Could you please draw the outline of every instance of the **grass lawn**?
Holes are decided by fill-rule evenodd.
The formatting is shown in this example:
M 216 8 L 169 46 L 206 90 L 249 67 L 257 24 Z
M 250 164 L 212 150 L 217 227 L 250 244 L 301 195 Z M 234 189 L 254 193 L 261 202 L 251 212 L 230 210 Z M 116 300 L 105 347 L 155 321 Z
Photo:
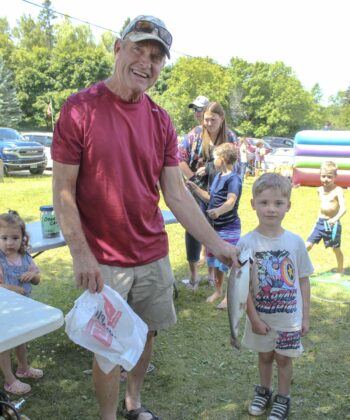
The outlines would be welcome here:
M 188 275 L 184 244 L 184 231 L 180 225 L 168 225 L 167 229 L 170 242 L 170 258 L 178 285 L 179 297 L 175 302 L 178 316 L 177 326 L 159 334 L 156 340 L 153 359 L 156 369 L 146 377 L 143 394 L 143 402 L 161 416 L 163 420 L 206 420 L 248 419 L 247 406 L 252 395 L 254 384 L 258 383 L 257 355 L 244 349 L 239 352 L 233 350 L 229 343 L 229 326 L 226 312 L 217 310 L 204 300 L 212 291 L 204 280 L 195 294 L 184 288 L 180 280 Z M 345 256 L 345 265 L 348 274 L 342 284 L 334 283 L 328 272 L 335 267 L 335 258 L 331 250 L 325 250 L 323 245 L 316 246 L 310 251 L 316 274 L 312 279 L 312 320 L 310 333 L 303 341 L 305 349 L 304 355 L 295 361 L 292 394 L 291 419 L 350 419 L 349 379 L 350 375 L 350 343 L 349 339 L 350 307 L 346 302 L 350 302 L 350 260 L 348 252 L 350 241 L 349 215 L 343 216 L 343 237 L 342 246 Z M 61 419 L 73 420 L 77 419 L 98 420 L 98 412 L 91 377 L 83 372 L 91 367 L 91 354 L 69 341 L 62 328 L 29 343 L 29 354 L 33 365 L 44 369 L 45 377 L 37 382 L 32 382 L 33 389 L 27 400 L 25 412 L 32 420 Z M 74 288 L 70 254 L 66 247 L 46 252 L 35 259 L 42 270 L 42 283 L 33 289 L 33 298 L 59 308 L 66 314 L 81 291 Z M 0 213 L 15 208 L 27 222 L 39 219 L 39 206 L 45 204 L 51 204 L 51 176 L 31 177 L 16 175 L 0 183 Z M 299 187 L 292 192 L 292 208 L 286 217 L 284 226 L 306 239 L 317 217 L 318 200 L 315 188 Z M 245 183 L 240 206 L 243 234 L 252 229 L 256 223 L 255 213 L 250 209 L 251 179 Z M 344 190 L 347 206 L 350 210 L 350 196 L 348 190 Z M 125 387 L 121 384 L 121 399 Z M 0 375 L 0 387 L 4 381 Z M 205 269 L 201 273 L 205 279 Z

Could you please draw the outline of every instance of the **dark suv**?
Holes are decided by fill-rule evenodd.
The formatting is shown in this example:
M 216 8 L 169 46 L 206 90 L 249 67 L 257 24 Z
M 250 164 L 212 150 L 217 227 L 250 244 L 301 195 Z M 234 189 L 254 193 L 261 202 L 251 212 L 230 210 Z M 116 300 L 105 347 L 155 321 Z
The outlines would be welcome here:
M 280 137 L 266 136 L 262 139 L 272 148 L 270 149 L 283 148 L 292 148 L 294 147 L 294 143 L 293 139 L 290 138 Z
M 6 176 L 10 171 L 29 170 L 31 174 L 39 175 L 43 174 L 47 164 L 47 160 L 45 155 L 44 148 L 40 143 L 27 141 L 15 130 L 11 128 L 0 127 L 0 158 L 3 162 L 4 172 Z

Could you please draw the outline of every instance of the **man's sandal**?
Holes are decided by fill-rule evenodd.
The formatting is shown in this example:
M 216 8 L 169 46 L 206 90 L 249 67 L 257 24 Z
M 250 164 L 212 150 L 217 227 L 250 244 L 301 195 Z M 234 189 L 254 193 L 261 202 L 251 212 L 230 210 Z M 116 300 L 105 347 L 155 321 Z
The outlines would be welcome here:
M 143 413 L 147 413 L 151 415 L 151 420 L 161 420 L 161 418 L 156 415 L 144 406 L 142 406 L 139 408 L 132 410 L 127 410 L 125 401 L 124 399 L 122 410 L 121 408 L 120 413 L 125 419 L 130 420 L 138 420 L 140 414 Z

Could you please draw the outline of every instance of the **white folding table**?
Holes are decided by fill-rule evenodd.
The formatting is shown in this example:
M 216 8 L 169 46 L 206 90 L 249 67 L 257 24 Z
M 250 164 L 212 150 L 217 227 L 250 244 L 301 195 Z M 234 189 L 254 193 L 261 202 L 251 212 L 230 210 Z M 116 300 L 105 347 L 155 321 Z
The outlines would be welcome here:
M 51 332 L 57 329 L 63 325 L 64 319 L 63 312 L 59 309 L 55 308 L 1 287 L 0 288 L 0 352 L 8 350 L 41 336 Z
M 41 221 L 37 221 L 35 222 L 27 223 L 26 228 L 29 235 L 30 245 L 30 252 L 35 254 L 32 256 L 35 257 L 47 250 L 56 248 L 61 247 L 66 245 L 64 238 L 61 232 L 60 232 L 59 236 L 52 238 L 44 238 L 42 234 Z M 177 220 L 171 211 L 167 210 L 161 210 L 163 217 L 165 225 L 170 224 L 177 223 Z
M 34 253 L 33 257 L 35 257 L 43 252 L 47 250 L 56 248 L 61 247 L 67 245 L 61 232 L 60 231 L 59 236 L 52 238 L 44 238 L 42 232 L 41 224 L 40 220 L 35 222 L 29 223 L 26 224 L 26 229 L 29 235 L 29 241 L 30 247 L 29 252 Z

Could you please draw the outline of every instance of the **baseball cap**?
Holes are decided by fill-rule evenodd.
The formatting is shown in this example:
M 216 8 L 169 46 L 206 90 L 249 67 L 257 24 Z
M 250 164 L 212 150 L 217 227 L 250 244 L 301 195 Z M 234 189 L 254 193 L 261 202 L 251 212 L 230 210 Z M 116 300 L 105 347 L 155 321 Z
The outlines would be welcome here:
M 198 96 L 193 102 L 188 105 L 189 108 L 197 107 L 199 108 L 203 108 L 207 106 L 209 102 L 209 100 L 207 97 L 203 96 Z
M 172 42 L 172 36 L 166 27 L 163 21 L 153 16 L 143 15 L 139 15 L 128 24 L 122 33 L 121 36 L 122 39 L 128 38 L 133 42 L 137 42 L 145 40 L 153 40 L 157 41 L 162 44 L 165 50 L 167 57 L 170 58 L 170 50 Z

